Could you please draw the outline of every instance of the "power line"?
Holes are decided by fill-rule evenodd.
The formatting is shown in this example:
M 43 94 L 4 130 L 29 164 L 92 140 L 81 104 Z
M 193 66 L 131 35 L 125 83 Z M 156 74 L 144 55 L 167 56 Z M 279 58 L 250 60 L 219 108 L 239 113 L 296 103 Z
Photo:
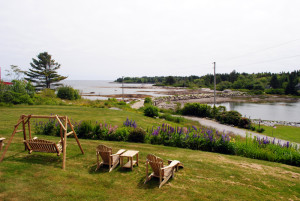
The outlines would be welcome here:
M 277 61 L 291 58 L 298 57 L 300 56 L 300 55 L 296 55 L 292 56 L 284 57 L 280 58 L 271 60 L 267 60 L 259 62 L 252 63 L 243 65 L 240 66 L 256 65 L 255 64 L 265 63 Z
M 234 60 L 240 58 L 251 55 L 266 51 L 272 49 L 277 48 L 283 46 L 284 46 L 293 42 L 298 41 L 300 40 L 300 38 L 299 38 L 297 39 L 296 39 L 289 41 L 273 46 L 269 47 L 259 50 L 251 52 L 238 56 L 229 58 L 224 60 L 223 62 Z

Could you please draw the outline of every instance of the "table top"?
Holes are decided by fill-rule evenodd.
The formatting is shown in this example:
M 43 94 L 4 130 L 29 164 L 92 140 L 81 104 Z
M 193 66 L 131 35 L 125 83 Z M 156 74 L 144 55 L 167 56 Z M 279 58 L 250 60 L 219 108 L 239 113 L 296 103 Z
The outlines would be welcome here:
M 124 157 L 133 157 L 134 156 L 138 153 L 140 152 L 138 151 L 133 150 L 129 150 L 119 156 Z

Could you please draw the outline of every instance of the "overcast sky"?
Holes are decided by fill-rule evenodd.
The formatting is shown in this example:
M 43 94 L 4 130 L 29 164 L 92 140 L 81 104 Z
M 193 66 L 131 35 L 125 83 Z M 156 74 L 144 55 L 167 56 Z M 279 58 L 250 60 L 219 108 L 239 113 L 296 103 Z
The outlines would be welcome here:
M 271 72 L 292 71 L 300 68 L 300 0 L 150 0 L 119 0 L 94 0 L 77 1 L 73 0 L 1 0 L 0 5 L 0 64 L 3 78 L 5 69 L 9 69 L 10 65 L 17 65 L 24 70 L 28 70 L 31 61 L 40 53 L 46 51 L 61 65 L 60 74 L 67 76 L 71 80 L 112 80 L 122 76 L 135 76 L 176 75 L 180 76 L 197 75 L 203 75 L 214 72 L 212 62 L 216 61 L 218 73 L 229 73 L 233 70 L 240 72 Z

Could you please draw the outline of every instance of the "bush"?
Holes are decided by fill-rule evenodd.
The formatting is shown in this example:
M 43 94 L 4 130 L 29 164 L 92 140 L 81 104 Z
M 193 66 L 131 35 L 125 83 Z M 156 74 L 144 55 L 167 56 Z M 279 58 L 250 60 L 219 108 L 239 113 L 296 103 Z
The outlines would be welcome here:
M 142 144 L 145 140 L 146 132 L 141 128 L 136 128 L 132 130 L 131 130 L 128 137 L 128 141 L 133 142 L 142 142 Z
M 2 83 L 0 83 L 0 102 L 16 104 L 33 104 L 33 102 L 32 97 L 33 97 L 35 93 L 34 88 L 30 83 L 23 80 L 13 80 L 12 83 L 14 84 L 10 85 L 6 85 Z
M 211 117 L 212 110 L 211 106 L 207 105 L 208 104 L 191 103 L 186 103 L 182 110 L 182 114 L 187 115 L 191 115 L 201 117 Z
M 239 121 L 238 127 L 243 128 L 250 129 L 251 127 L 251 120 L 249 118 L 241 117 Z
M 146 97 L 144 101 L 144 105 L 148 104 L 151 105 L 152 105 L 152 99 L 150 97 Z
M 94 130 L 92 125 L 91 122 L 92 121 L 84 121 L 78 126 L 77 131 L 79 133 L 77 133 L 80 138 L 90 139 L 93 138 L 93 130 Z
M 72 100 L 76 100 L 81 98 L 79 94 L 78 90 L 76 90 L 69 86 L 63 86 L 58 88 L 57 97 L 63 99 Z
M 150 117 L 155 117 L 159 116 L 158 111 L 159 111 L 157 107 L 150 105 L 144 108 L 144 115 Z
M 262 133 L 266 130 L 263 128 L 259 128 L 255 130 L 259 133 Z
M 175 117 L 169 114 L 162 114 L 164 115 L 160 115 L 159 117 L 164 119 L 168 121 L 171 121 L 177 123 L 181 123 L 185 121 L 186 120 L 182 117 Z
M 119 128 L 116 130 L 114 136 L 115 134 L 115 140 L 118 141 L 127 141 L 128 139 L 129 133 L 130 133 L 128 128 L 124 127 L 123 128 Z
M 222 124 L 226 124 L 238 126 L 240 122 L 240 120 L 242 117 L 242 116 L 239 112 L 235 111 L 227 111 L 223 112 L 218 115 L 216 119 L 222 123 Z
M 284 93 L 284 89 L 277 89 L 269 88 L 271 89 L 267 89 L 264 91 L 268 94 L 278 94 L 283 95 Z
M 40 95 L 45 98 L 56 98 L 56 95 L 54 90 L 47 88 L 44 89 L 40 91 Z

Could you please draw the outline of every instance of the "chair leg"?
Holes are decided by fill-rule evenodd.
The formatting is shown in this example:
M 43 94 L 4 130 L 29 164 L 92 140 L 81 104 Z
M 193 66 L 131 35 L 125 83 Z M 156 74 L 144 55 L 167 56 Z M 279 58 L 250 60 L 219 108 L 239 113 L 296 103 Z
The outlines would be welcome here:
M 116 165 L 120 164 L 118 162 L 113 165 L 111 167 L 109 171 L 110 172 L 116 167 L 118 166 Z
M 155 173 L 152 173 L 148 176 L 147 174 L 146 179 L 144 183 L 145 184 L 150 180 L 151 180 L 154 174 Z
M 172 174 L 171 174 L 167 177 L 160 183 L 159 188 L 161 188 L 161 186 L 162 186 L 171 178 Z

